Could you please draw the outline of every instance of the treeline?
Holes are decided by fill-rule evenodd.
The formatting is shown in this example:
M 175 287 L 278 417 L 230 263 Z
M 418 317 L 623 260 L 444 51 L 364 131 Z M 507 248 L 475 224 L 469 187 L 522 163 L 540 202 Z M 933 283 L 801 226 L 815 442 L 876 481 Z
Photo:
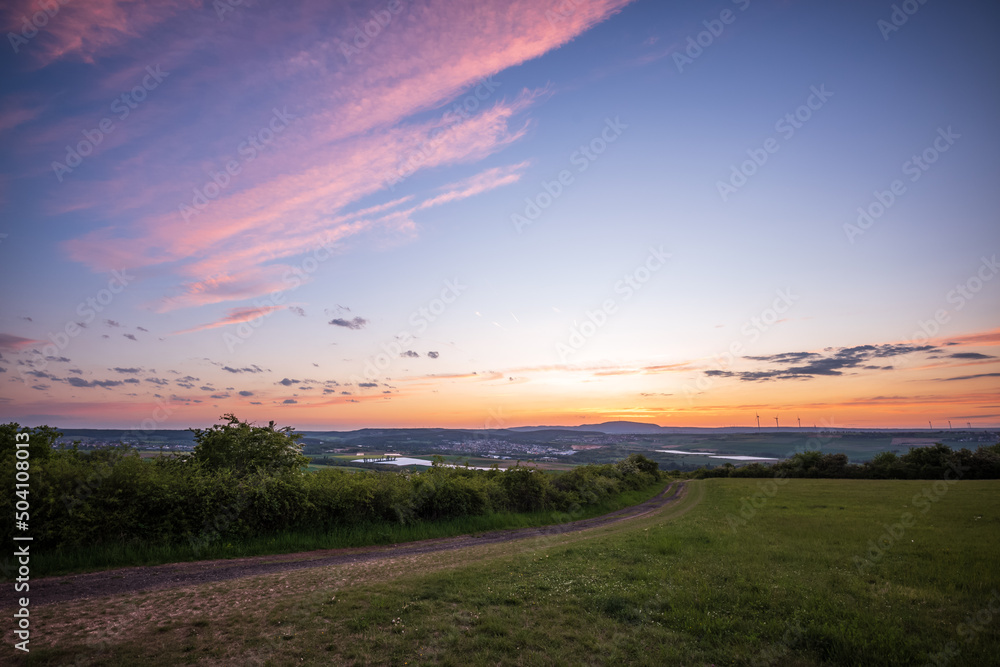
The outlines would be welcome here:
M 682 475 L 695 478 L 734 477 L 773 477 L 875 479 L 1000 479 L 1000 444 L 980 447 L 974 451 L 964 448 L 956 450 L 939 443 L 929 447 L 915 447 L 903 455 L 898 455 L 894 452 L 882 452 L 863 464 L 850 464 L 846 454 L 824 454 L 819 451 L 799 452 L 785 460 L 771 464 L 752 463 L 744 466 L 735 466 L 730 463 L 714 468 L 701 468 Z
M 334 527 L 383 522 L 409 523 L 492 513 L 550 510 L 566 511 L 596 503 L 624 491 L 645 488 L 661 478 L 656 463 L 637 454 L 615 464 L 582 466 L 564 473 L 548 473 L 524 466 L 484 471 L 438 465 L 419 473 L 327 470 L 305 472 L 297 435 L 286 429 L 253 426 L 227 414 L 228 424 L 194 432 L 197 444 L 191 457 L 166 456 L 144 461 L 135 450 L 123 445 L 86 452 L 73 448 L 53 448 L 59 433 L 50 428 L 27 429 L 13 423 L 0 425 L 0 462 L 8 490 L 14 488 L 15 433 L 30 434 L 29 533 L 38 547 L 65 549 L 109 543 L 192 544 L 196 549 L 220 540 L 258 537 L 289 530 L 320 531 Z M 0 514 L 13 517 L 17 498 L 8 491 L 0 495 Z

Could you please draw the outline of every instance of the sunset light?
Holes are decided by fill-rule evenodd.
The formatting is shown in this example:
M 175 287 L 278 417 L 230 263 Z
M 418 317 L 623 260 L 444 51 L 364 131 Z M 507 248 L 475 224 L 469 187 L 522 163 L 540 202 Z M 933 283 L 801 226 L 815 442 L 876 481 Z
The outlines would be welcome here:
M 917 427 L 947 419 L 981 428 L 1000 425 L 996 161 L 996 43 L 968 9 L 925 6 L 905 22 L 876 6 L 734 1 L 708 5 L 609 0 L 586 2 L 201 3 L 60 2 L 39 14 L 28 0 L 8 4 L 3 14 L 10 47 L 3 58 L 2 263 L 6 288 L 0 324 L 0 418 L 62 427 L 179 428 L 213 423 L 224 412 L 311 429 L 432 426 L 481 428 L 502 413 L 504 426 L 631 420 L 670 426 L 752 426 L 758 409 L 844 427 Z

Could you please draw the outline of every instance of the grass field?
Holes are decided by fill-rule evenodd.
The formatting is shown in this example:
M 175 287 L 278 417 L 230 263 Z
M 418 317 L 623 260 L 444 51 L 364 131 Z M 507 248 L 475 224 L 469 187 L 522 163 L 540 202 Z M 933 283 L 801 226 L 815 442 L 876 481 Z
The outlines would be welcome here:
M 689 481 L 687 497 L 655 514 L 591 531 L 382 562 L 308 570 L 185 589 L 62 604 L 31 611 L 39 640 L 31 655 L 31 664 L 145 665 L 188 664 L 613 665 L 853 665 L 994 665 L 1000 644 L 1000 482 L 964 482 L 797 480 L 770 487 L 765 480 L 719 480 Z
M 311 463 L 305 467 L 307 472 L 315 472 L 321 470 L 331 469 L 336 470 L 341 470 L 349 472 L 357 472 L 362 469 L 360 467 L 347 465 L 342 466 L 334 465 L 328 465 L 313 463 Z

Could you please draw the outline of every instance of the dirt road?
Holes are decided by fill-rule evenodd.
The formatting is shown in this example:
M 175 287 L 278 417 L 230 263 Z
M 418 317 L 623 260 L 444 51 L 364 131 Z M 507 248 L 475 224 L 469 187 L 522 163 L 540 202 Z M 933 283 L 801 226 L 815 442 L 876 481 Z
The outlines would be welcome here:
M 379 560 L 403 556 L 455 550 L 473 546 L 557 535 L 585 530 L 642 516 L 682 497 L 686 490 L 685 483 L 672 483 L 662 492 L 646 502 L 598 517 L 543 527 L 496 531 L 481 534 L 425 540 L 400 544 L 346 549 L 332 549 L 288 554 L 128 568 L 90 573 L 43 578 L 31 582 L 31 600 L 33 605 L 47 605 L 78 599 L 196 585 L 300 569 Z

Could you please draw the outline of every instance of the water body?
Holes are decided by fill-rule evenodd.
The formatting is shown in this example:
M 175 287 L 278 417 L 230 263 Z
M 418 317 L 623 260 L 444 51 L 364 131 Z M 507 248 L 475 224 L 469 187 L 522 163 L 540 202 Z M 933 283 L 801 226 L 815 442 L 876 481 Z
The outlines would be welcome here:
M 433 465 L 432 461 L 406 457 L 397 457 L 390 461 L 381 461 L 375 462 L 381 465 L 392 465 L 401 466 L 412 465 L 427 466 L 429 467 Z M 491 468 L 483 467 L 469 466 L 470 469 L 484 470 L 488 470 Z M 463 468 L 466 466 L 461 466 L 450 464 L 445 464 L 445 467 L 450 467 Z M 353 462 L 358 462 L 357 460 Z
M 716 459 L 734 460 L 743 461 L 777 461 L 780 459 L 765 457 L 748 456 L 738 455 L 713 455 L 701 452 L 693 452 L 678 450 L 654 450 L 663 453 L 686 455 L 705 456 L 709 458 Z
M 709 458 L 718 459 L 723 459 L 745 461 L 778 461 L 779 459 L 775 458 L 748 456 L 735 455 L 731 456 L 712 456 Z

